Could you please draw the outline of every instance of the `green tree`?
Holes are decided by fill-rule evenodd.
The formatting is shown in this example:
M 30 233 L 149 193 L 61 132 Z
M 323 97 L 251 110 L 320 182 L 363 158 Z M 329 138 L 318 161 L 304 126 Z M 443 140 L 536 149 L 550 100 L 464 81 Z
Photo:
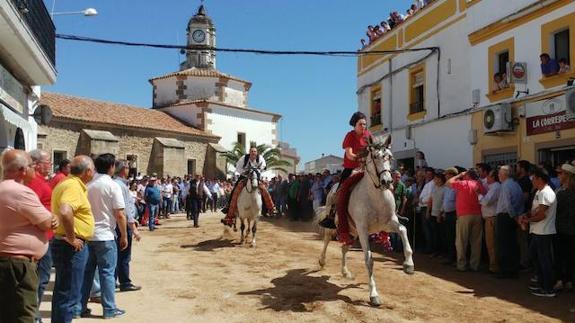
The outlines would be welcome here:
M 281 159 L 281 152 L 277 147 L 273 147 L 265 144 L 261 144 L 256 146 L 259 155 L 263 157 L 266 162 L 267 168 L 269 170 L 275 170 L 280 169 L 291 166 L 291 162 Z M 240 142 L 235 142 L 232 150 L 228 151 L 223 154 L 226 158 L 228 163 L 235 165 L 245 154 L 246 150 Z

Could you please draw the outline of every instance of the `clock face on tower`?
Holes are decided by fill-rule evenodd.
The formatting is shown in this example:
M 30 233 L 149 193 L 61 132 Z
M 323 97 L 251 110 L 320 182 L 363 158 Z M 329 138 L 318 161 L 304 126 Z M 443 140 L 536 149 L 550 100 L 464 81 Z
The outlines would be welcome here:
M 194 30 L 192 34 L 192 38 L 194 41 L 195 42 L 200 43 L 204 41 L 205 39 L 205 35 L 204 31 L 200 30 Z

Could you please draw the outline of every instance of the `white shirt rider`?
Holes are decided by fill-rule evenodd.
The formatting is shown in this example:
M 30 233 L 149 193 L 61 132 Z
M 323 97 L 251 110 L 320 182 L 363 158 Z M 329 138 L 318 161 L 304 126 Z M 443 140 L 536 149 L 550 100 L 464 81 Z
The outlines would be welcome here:
M 246 157 L 245 155 L 237 161 L 235 168 L 235 175 L 243 175 L 250 167 L 259 169 L 261 173 L 261 171 L 265 170 L 267 166 L 265 161 L 263 157 L 259 155 L 256 148 L 250 148 L 250 153 Z M 247 157 L 249 161 L 245 162 L 245 160 Z M 244 166 L 245 163 L 245 168 Z

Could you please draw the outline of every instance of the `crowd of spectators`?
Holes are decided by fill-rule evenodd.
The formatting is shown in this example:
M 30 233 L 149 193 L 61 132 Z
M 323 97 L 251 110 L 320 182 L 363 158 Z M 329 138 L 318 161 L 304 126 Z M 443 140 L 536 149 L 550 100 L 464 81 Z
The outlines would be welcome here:
M 415 0 L 411 6 L 407 9 L 405 14 L 402 14 L 396 11 L 390 12 L 389 17 L 378 24 L 372 25 L 368 25 L 366 35 L 368 39 L 361 39 L 362 48 L 372 43 L 386 33 L 392 30 L 397 26 L 401 24 L 408 19 L 414 15 L 428 4 L 435 0 Z
M 394 175 L 394 192 L 398 214 L 411 220 L 407 226 L 410 240 L 418 251 L 437 257 L 443 257 L 445 263 L 453 266 L 459 271 L 480 271 L 483 257 L 487 270 L 502 279 L 517 278 L 520 271 L 534 271 L 529 288 L 534 296 L 553 297 L 561 290 L 572 290 L 575 277 L 575 172 L 575 160 L 552 167 L 548 164 L 534 165 L 522 159 L 515 165 L 502 165 L 495 169 L 484 163 L 477 164 L 476 168 L 468 169 L 456 166 L 444 170 L 425 166 L 416 166 L 416 170 L 407 170 L 402 164 Z M 401 241 L 396 234 L 391 234 L 391 242 L 396 251 L 402 251 Z

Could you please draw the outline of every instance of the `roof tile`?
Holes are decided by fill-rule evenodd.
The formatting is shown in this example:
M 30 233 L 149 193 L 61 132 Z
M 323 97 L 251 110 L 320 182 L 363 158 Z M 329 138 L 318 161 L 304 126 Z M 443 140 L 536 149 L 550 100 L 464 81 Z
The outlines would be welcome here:
M 41 103 L 49 105 L 55 118 L 68 119 L 88 122 L 92 122 L 137 128 L 179 133 L 189 135 L 193 135 L 211 138 L 216 138 L 218 137 L 188 125 L 161 111 L 123 104 L 100 101 L 54 93 L 42 92 Z

